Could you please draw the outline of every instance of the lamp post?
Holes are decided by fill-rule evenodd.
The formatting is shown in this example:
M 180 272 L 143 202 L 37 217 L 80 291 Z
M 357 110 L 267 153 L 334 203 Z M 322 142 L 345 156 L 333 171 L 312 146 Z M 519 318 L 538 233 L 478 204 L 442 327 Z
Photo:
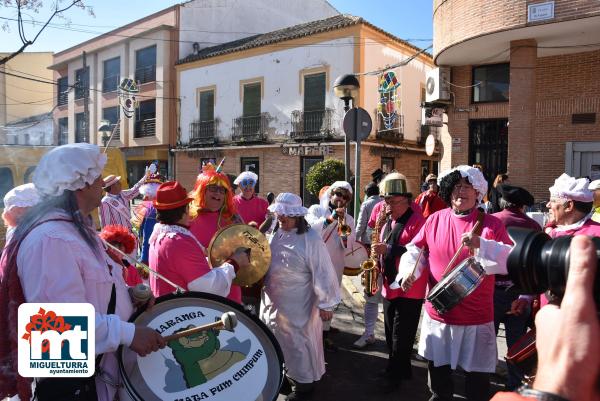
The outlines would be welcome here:
M 102 133 L 101 139 L 105 148 L 107 147 L 111 137 L 111 134 L 110 121 L 106 120 L 101 120 L 100 125 L 97 130 Z
M 350 109 L 350 101 L 351 99 L 354 107 L 356 102 L 355 100 L 358 95 L 358 91 L 360 86 L 358 79 L 354 74 L 346 74 L 337 78 L 334 83 L 333 89 L 336 96 L 337 97 L 344 101 L 344 111 L 347 113 Z M 344 158 L 345 168 L 345 180 L 349 183 L 350 175 L 350 138 L 345 133 L 345 154 Z M 355 192 L 360 190 L 355 188 Z

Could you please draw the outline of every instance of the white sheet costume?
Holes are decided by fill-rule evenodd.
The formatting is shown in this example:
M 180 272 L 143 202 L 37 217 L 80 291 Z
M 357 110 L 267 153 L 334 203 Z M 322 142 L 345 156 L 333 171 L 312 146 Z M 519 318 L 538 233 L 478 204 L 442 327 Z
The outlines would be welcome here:
M 290 231 L 280 229 L 274 233 L 271 242 L 272 261 L 266 277 L 262 296 L 260 316 L 274 334 L 282 348 L 287 368 L 287 375 L 299 383 L 310 383 L 320 380 L 325 371 L 322 338 L 322 323 L 318 309 L 331 311 L 340 301 L 340 293 L 336 278 L 328 253 L 318 233 L 311 229 L 302 234 L 297 234 L 297 228 Z

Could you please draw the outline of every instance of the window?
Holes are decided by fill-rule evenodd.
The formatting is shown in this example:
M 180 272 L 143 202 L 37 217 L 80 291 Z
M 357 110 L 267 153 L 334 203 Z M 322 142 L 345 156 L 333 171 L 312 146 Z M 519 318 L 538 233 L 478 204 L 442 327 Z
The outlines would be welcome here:
M 14 180 L 12 172 L 10 168 L 6 167 L 0 167 L 0 207 L 4 209 L 4 197 L 8 191 L 10 191 L 14 186 Z
M 156 46 L 152 46 L 147 48 L 136 51 L 136 63 L 135 80 L 141 84 L 154 81 L 156 80 Z
M 135 137 L 142 137 L 151 136 L 155 135 L 156 129 L 156 99 L 146 101 L 142 102 L 141 101 L 139 106 L 137 120 L 135 124 Z
M 89 88 L 89 67 L 86 67 L 86 69 L 80 69 L 76 70 L 75 75 L 75 99 L 80 99 L 87 95 L 86 94 Z
M 304 76 L 304 132 L 320 132 L 323 124 L 325 106 L 326 84 L 326 74 L 323 72 Z
M 504 102 L 509 100 L 509 81 L 510 67 L 507 62 L 506 64 L 500 64 L 481 66 L 473 68 L 473 102 Z
M 492 119 L 488 120 L 469 120 L 469 166 L 477 163 L 482 165 L 484 173 L 487 179 L 494 179 L 496 175 L 507 171 L 508 139 L 508 119 Z
M 261 132 L 261 119 L 260 115 L 261 111 L 261 83 L 244 84 L 243 91 L 243 108 L 242 131 L 242 135 L 252 135 Z
M 68 117 L 66 117 L 58 119 L 58 146 L 63 145 L 68 143 Z
M 68 103 L 68 89 L 69 91 L 68 82 L 68 77 L 63 77 L 58 79 L 57 84 L 58 87 L 57 92 L 57 102 L 58 106 L 64 105 Z
M 75 113 L 75 143 L 85 142 L 89 142 L 87 129 L 85 121 L 85 113 Z
M 385 174 L 389 173 L 394 170 L 394 158 L 392 157 L 381 157 L 381 168 Z
M 107 108 L 103 108 L 102 119 L 110 121 L 111 135 L 113 131 L 114 133 L 113 139 L 120 139 L 120 132 L 119 127 L 115 131 L 115 127 L 119 120 L 119 106 L 114 107 Z
M 103 84 L 102 89 L 103 93 L 116 91 L 119 84 L 120 74 L 120 57 L 115 57 L 117 58 L 110 59 L 103 62 Z
M 259 159 L 255 157 L 253 158 L 247 157 L 243 157 L 239 160 L 241 160 L 241 171 L 249 171 L 253 172 L 258 175 L 259 175 Z M 255 186 L 255 192 L 259 194 L 259 186 L 260 178 L 259 180 Z
M 200 122 L 214 121 L 214 90 L 204 91 L 200 92 L 199 106 L 200 118 Z

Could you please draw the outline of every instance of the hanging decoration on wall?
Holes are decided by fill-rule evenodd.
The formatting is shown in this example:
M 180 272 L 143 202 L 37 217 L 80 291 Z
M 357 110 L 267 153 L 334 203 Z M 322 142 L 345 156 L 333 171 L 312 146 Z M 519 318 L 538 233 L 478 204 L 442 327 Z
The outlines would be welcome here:
M 397 92 L 400 84 L 394 72 L 392 71 L 388 71 L 380 75 L 378 91 L 379 91 L 379 101 L 377 107 L 378 114 L 380 115 L 386 130 L 392 129 L 396 121 L 399 117 L 400 104 L 401 102 Z
M 132 118 L 139 103 L 136 96 L 139 92 L 139 88 L 133 79 L 129 78 L 123 78 L 118 88 L 119 103 L 121 107 L 126 118 Z

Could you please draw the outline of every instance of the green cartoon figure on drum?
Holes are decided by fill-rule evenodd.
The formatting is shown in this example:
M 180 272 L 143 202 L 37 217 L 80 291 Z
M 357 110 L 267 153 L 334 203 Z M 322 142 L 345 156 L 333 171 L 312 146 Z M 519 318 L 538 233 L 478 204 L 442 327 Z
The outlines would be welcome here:
M 211 329 L 195 334 L 170 341 L 168 345 L 172 350 L 175 359 L 182 369 L 187 387 L 188 389 L 207 382 L 225 371 L 234 364 L 244 359 L 245 355 L 241 352 L 226 350 L 220 350 L 219 331 Z M 195 327 L 190 325 L 175 332 L 175 333 Z

